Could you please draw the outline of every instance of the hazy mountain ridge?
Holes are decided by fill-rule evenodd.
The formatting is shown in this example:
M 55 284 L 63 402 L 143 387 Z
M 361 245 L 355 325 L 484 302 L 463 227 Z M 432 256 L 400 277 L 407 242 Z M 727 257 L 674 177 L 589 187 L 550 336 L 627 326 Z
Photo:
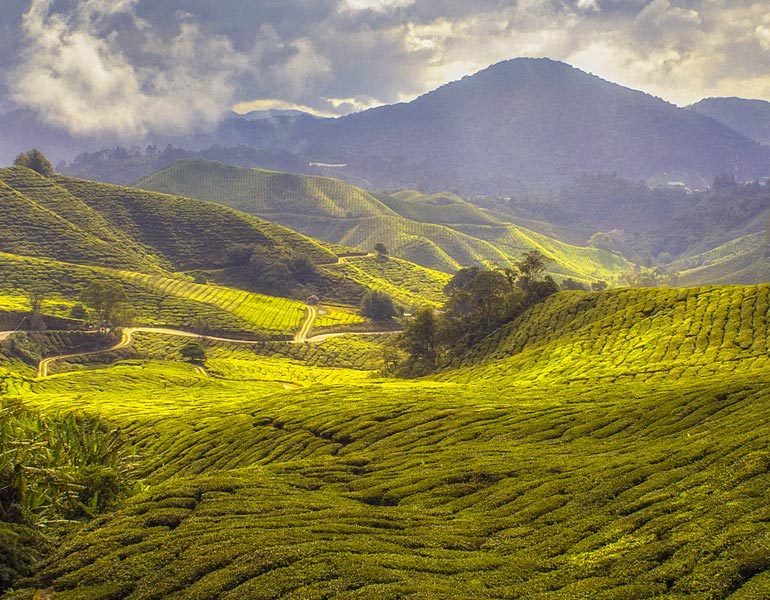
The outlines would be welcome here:
M 770 172 L 770 151 L 719 123 L 640 92 L 619 86 L 560 63 L 544 59 L 518 59 L 494 65 L 476 74 L 448 84 L 409 103 L 376 108 L 335 120 L 316 122 L 306 136 L 307 142 L 328 149 L 337 160 L 350 162 L 353 171 L 383 186 L 397 182 L 409 186 L 425 182 L 432 188 L 440 184 L 444 190 L 457 187 L 464 191 L 499 192 L 511 189 L 518 182 L 565 182 L 583 172 L 614 172 L 633 179 L 679 173 L 691 180 L 711 180 L 716 173 L 737 171 L 739 178 L 760 177 Z M 356 161 L 355 155 L 368 153 L 381 167 Z
M 737 98 L 709 98 L 701 100 L 689 107 L 699 113 L 707 116 L 726 125 L 736 131 L 762 144 L 770 145 L 770 102 L 762 100 Z
M 310 163 L 345 165 L 334 173 L 339 179 L 361 178 L 375 188 L 407 187 L 433 191 L 456 189 L 464 193 L 508 193 L 523 186 L 563 184 L 581 173 L 615 173 L 632 179 L 651 178 L 682 180 L 703 187 L 721 172 L 734 173 L 740 181 L 770 176 L 770 149 L 694 110 L 683 109 L 645 93 L 614 84 L 557 61 L 523 58 L 502 62 L 460 80 L 446 84 L 410 102 L 383 106 L 333 119 L 304 114 L 260 113 L 228 117 L 211 133 L 152 141 L 165 147 L 168 142 L 193 152 L 214 146 L 244 146 L 259 154 L 240 164 L 312 173 Z M 25 128 L 34 134 L 23 138 L 24 127 L 14 129 L 8 114 L 0 128 L 9 140 L 26 139 L 24 149 L 38 142 L 39 128 Z M 77 146 L 69 136 L 58 134 L 49 142 L 59 150 Z M 46 138 L 42 133 L 42 149 L 46 151 Z M 78 176 L 89 177 L 89 172 L 76 172 Z

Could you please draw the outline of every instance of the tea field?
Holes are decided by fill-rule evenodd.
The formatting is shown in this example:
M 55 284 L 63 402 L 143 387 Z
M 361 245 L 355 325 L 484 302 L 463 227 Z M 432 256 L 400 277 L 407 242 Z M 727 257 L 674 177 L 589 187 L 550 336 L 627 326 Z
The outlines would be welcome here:
M 208 200 L 280 223 L 313 238 L 370 252 L 377 243 L 384 243 L 392 255 L 431 269 L 452 273 L 462 266 L 480 263 L 508 266 L 528 251 L 537 249 L 556 262 L 551 264 L 554 275 L 589 282 L 599 279 L 616 281 L 632 266 L 626 259 L 607 251 L 573 245 L 506 222 L 501 217 L 482 210 L 453 194 L 427 195 L 410 190 L 387 194 L 375 194 L 341 181 L 328 178 L 234 167 L 213 161 L 185 160 L 169 166 L 141 180 L 137 185 L 144 189 Z
M 179 341 L 153 334 L 137 334 L 132 355 L 109 366 L 63 373 L 38 381 L 7 368 L 2 403 L 18 400 L 46 415 L 77 413 L 97 418 L 122 434 L 138 457 L 135 490 L 121 505 L 84 525 L 63 531 L 34 574 L 17 582 L 6 598 L 31 599 L 38 590 L 52 590 L 56 599 L 399 598 L 662 599 L 738 600 L 770 597 L 770 365 L 767 330 L 769 285 L 668 290 L 620 290 L 601 293 L 561 293 L 530 310 L 453 367 L 430 378 L 411 380 L 382 379 L 376 376 L 378 339 L 333 339 L 315 345 L 268 342 L 254 348 L 218 342 L 206 345 L 206 376 L 178 358 Z

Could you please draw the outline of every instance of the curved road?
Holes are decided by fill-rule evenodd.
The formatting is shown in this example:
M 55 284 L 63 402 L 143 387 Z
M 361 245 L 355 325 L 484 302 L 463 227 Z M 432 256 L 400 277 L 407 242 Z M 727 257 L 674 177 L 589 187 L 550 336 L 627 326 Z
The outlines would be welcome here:
M 307 305 L 308 313 L 306 320 L 303 323 L 298 332 L 293 339 L 293 343 L 304 343 L 307 339 L 307 335 L 310 331 L 318 315 L 318 311 L 316 307 L 311 305 Z
M 47 377 L 49 365 L 55 361 L 82 356 L 93 355 L 116 350 L 121 349 L 130 345 L 132 338 L 132 334 L 131 330 L 123 330 L 120 342 L 108 348 L 85 352 L 54 356 L 42 360 L 39 364 L 37 377 L 40 379 Z
M 98 350 L 49 357 L 40 361 L 38 368 L 38 379 L 47 378 L 49 366 L 56 361 L 65 359 L 104 353 L 121 349 L 127 347 L 132 343 L 134 334 L 139 333 L 153 333 L 172 336 L 223 342 L 237 344 L 249 345 L 261 343 L 265 340 L 246 340 L 204 335 L 168 328 L 146 327 L 123 328 L 120 342 L 110 347 Z M 354 332 L 346 332 L 322 334 L 308 338 L 307 336 L 318 314 L 317 308 L 308 305 L 308 315 L 295 337 L 290 343 L 317 343 L 332 338 L 348 335 L 379 335 L 396 333 L 400 331 Z M 196 371 L 203 376 L 209 376 L 203 367 L 196 367 Z M 0 342 L 4 339 L 14 332 L 0 332 Z

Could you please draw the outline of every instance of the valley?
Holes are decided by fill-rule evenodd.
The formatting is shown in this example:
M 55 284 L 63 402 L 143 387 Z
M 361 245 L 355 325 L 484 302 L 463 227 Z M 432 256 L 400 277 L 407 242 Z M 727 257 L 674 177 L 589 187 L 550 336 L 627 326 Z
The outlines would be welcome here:
M 739 36 L 741 58 L 768 51 L 759 4 L 731 13 L 719 3 L 644 2 L 634 9 L 607 2 L 517 3 L 513 21 L 506 9 L 459 3 L 435 21 L 429 2 L 349 0 L 329 3 L 170 3 L 161 19 L 150 2 L 30 2 L 13 0 L 0 46 L 25 48 L 17 66 L 0 51 L 0 160 L 14 165 L 0 168 L 0 599 L 5 600 L 492 600 L 760 600 L 770 598 L 770 106 L 765 100 L 714 98 L 674 103 L 582 70 L 606 54 L 629 83 L 665 70 L 660 83 L 688 93 L 705 61 L 687 48 L 694 27 L 714 46 Z M 533 49 L 562 46 L 584 66 L 524 56 L 483 67 L 515 41 Z M 700 91 L 719 92 L 737 82 L 761 92 L 766 69 L 749 78 L 750 60 L 723 79 L 711 67 Z M 608 43 L 623 38 L 642 47 L 643 34 L 658 41 L 643 59 Z M 609 26 L 626 12 L 635 14 L 624 31 Z M 247 36 L 229 37 L 236 23 L 252 24 Z M 549 25 L 529 37 L 530 19 Z M 580 28 L 591 44 L 569 37 Z M 676 65 L 687 56 L 687 77 Z

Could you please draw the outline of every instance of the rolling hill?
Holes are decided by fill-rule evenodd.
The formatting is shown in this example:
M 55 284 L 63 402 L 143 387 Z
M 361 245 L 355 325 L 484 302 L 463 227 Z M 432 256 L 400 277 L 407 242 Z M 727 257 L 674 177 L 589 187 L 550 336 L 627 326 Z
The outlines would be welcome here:
M 56 415 L 62 408 L 100 417 L 106 432 L 118 430 L 140 460 L 132 475 L 140 482 L 127 500 L 62 540 L 8 598 L 28 599 L 45 587 L 69 599 L 254 598 L 501 598 L 553 599 L 762 598 L 770 589 L 768 506 L 768 313 L 770 286 L 618 291 L 600 293 L 564 292 L 537 306 L 472 350 L 461 366 L 424 380 L 372 380 L 365 369 L 327 368 L 281 357 L 261 358 L 222 343 L 208 349 L 222 378 L 206 378 L 163 353 L 161 339 L 144 338 L 137 349 L 155 357 L 33 381 L 6 373 L 4 402 L 13 398 L 44 415 Z
M 321 243 L 284 227 L 208 202 L 58 176 L 47 178 L 23 167 L 0 169 L 0 205 L 7 220 L 0 234 L 0 310 L 21 314 L 28 310 L 30 297 L 42 294 L 44 314 L 60 319 L 66 318 L 92 280 L 115 282 L 126 292 L 135 324 L 211 330 L 237 337 L 283 337 L 295 332 L 304 318 L 304 298 L 318 293 L 324 301 L 357 307 L 365 291 L 371 288 L 389 291 L 403 307 L 440 303 L 448 276 L 396 259 L 371 260 L 350 258 L 351 263 L 341 264 L 338 254 L 355 255 L 350 248 Z M 285 270 L 268 280 L 265 269 L 285 264 L 271 257 L 298 256 L 311 262 L 311 272 L 300 276 Z M 319 328 L 351 324 L 363 320 L 351 312 L 327 306 L 315 326 Z M 230 254 L 245 247 L 247 264 L 232 264 Z M 260 277 L 247 274 L 258 266 Z M 261 251 L 248 257 L 254 247 Z
M 452 194 L 426 195 L 410 190 L 391 195 L 373 194 L 340 181 L 327 178 L 240 168 L 207 161 L 181 161 L 138 182 L 140 188 L 210 200 L 280 223 L 318 239 L 370 251 L 378 241 L 384 243 L 393 255 L 430 268 L 447 272 L 478 262 L 509 264 L 528 250 L 537 249 L 555 261 L 554 274 L 583 280 L 614 279 L 631 266 L 627 261 L 606 251 L 569 245 L 505 222 Z

